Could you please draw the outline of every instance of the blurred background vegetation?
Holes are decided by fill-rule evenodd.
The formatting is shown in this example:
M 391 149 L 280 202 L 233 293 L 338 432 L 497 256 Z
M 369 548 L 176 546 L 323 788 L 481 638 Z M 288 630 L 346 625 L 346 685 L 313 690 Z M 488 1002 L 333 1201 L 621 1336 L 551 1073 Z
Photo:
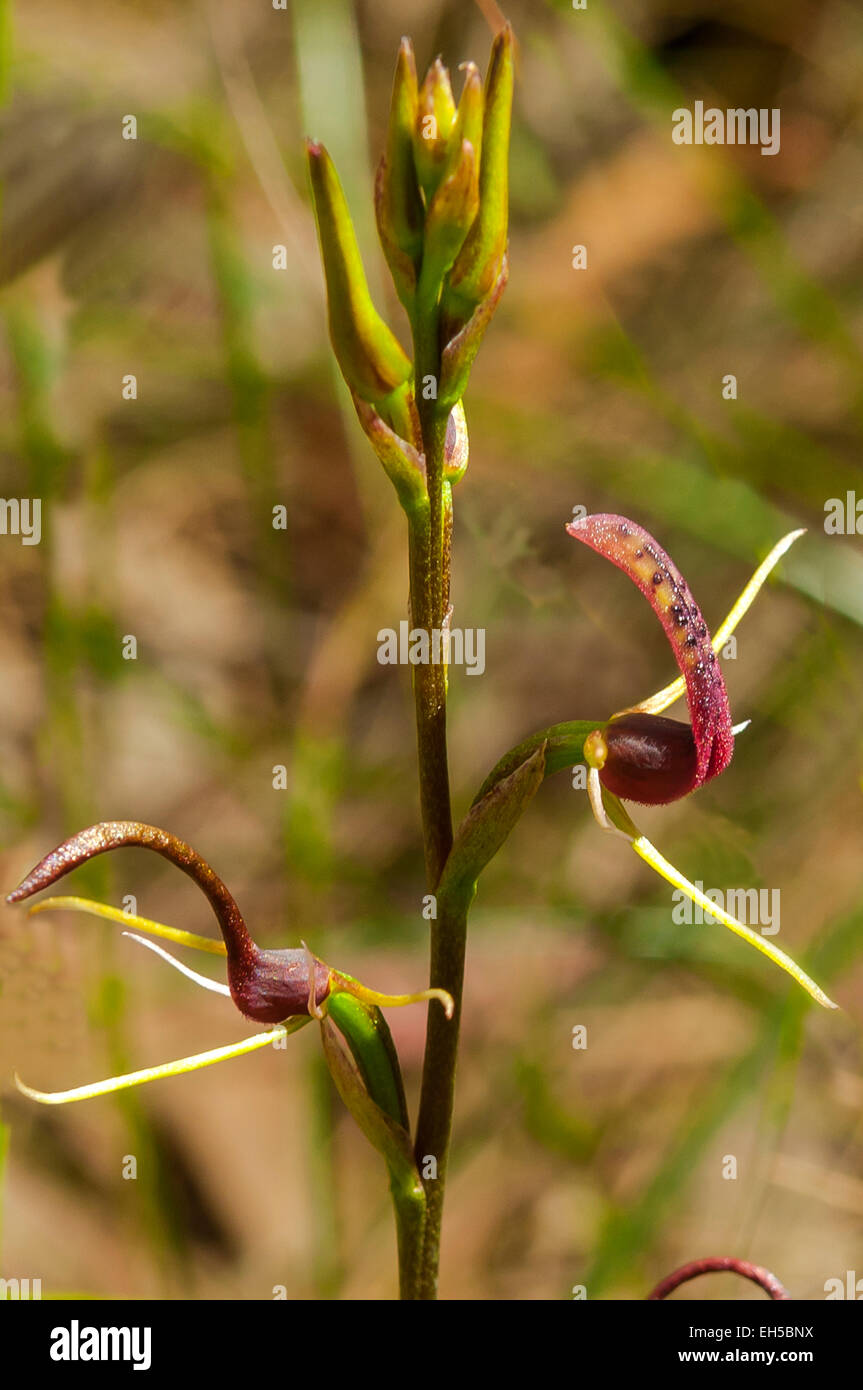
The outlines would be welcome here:
M 715 625 L 769 546 L 792 525 L 810 528 L 739 631 L 738 659 L 725 665 L 736 719 L 752 718 L 729 773 L 689 802 L 639 816 L 672 862 L 707 886 L 781 889 L 781 945 L 808 964 L 845 1012 L 817 1017 L 781 974 L 718 927 L 674 926 L 670 891 L 596 825 L 565 774 L 549 781 L 483 882 L 473 919 L 441 1292 L 450 1297 L 497 1298 L 639 1298 L 676 1263 L 710 1254 L 735 1254 L 771 1266 L 797 1298 L 823 1298 L 825 1281 L 860 1267 L 863 1230 L 863 909 L 860 847 L 863 552 L 859 538 L 824 535 L 824 501 L 862 489 L 863 13 L 844 0 L 621 0 L 587 7 L 511 0 L 520 51 L 513 152 L 510 284 L 474 370 L 466 402 L 473 454 L 456 499 L 455 624 L 487 629 L 486 674 L 451 677 L 451 761 L 457 814 L 502 752 L 536 728 L 567 718 L 605 717 L 673 675 L 663 633 L 624 578 L 565 538 L 573 505 L 635 516 L 671 551 Z M 191 841 L 227 881 L 260 942 L 311 947 L 384 990 L 421 987 L 427 947 L 408 672 L 376 663 L 376 632 L 404 617 L 407 582 L 402 516 L 335 380 L 303 162 L 303 134 L 328 142 L 346 185 L 379 302 L 405 328 L 372 234 L 371 187 L 399 36 L 413 35 L 419 62 L 487 62 L 494 0 L 291 0 L 285 12 L 236 0 L 3 4 L 0 133 L 0 492 L 43 499 L 43 543 L 0 537 L 0 868 L 5 892 L 60 838 L 100 818 L 149 820 Z M 311 1028 L 276 1052 L 67 1110 L 43 1111 L 15 1096 L 10 1074 L 55 1089 L 225 1043 L 244 1032 L 229 1003 L 198 992 L 100 921 L 3 909 L 0 921 L 0 1070 L 8 1147 L 0 1274 L 43 1279 L 43 1292 L 152 1297 L 393 1296 L 396 1256 L 383 1168 L 333 1096 Z M 156 857 L 124 851 L 78 872 L 75 889 L 192 930 L 215 929 L 200 893 Z M 781 153 L 673 145 L 670 112 L 693 103 L 781 108 Z M 425 1010 L 390 1017 L 415 1103 Z M 677 1297 L 760 1297 L 720 1275 Z M 123 1155 L 138 1156 L 138 1181 L 122 1180 Z M 587 1024 L 588 1050 L 572 1050 L 574 1025 Z M 121 399 L 122 377 L 137 376 L 138 400 Z M 587 246 L 587 270 L 571 269 L 573 245 Z M 738 400 L 721 398 L 726 373 L 738 377 Z M 120 138 L 126 115 L 137 116 L 138 140 Z M 288 790 L 272 788 L 274 765 L 287 766 Z M 722 1179 L 724 1156 L 737 1156 L 738 1180 Z

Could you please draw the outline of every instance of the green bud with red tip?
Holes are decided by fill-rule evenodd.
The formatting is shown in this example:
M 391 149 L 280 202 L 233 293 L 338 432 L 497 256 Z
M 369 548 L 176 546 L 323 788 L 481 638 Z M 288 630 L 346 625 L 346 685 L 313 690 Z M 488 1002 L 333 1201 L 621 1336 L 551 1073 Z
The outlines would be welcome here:
M 408 310 L 412 302 L 423 245 L 424 206 L 414 162 L 414 138 L 418 122 L 418 87 L 414 53 L 409 39 L 402 38 L 394 77 L 386 147 L 378 169 L 375 191 L 375 212 L 380 239 L 399 297 Z
M 478 164 L 481 156 L 484 113 L 484 96 L 482 80 L 477 66 L 471 61 L 461 65 L 465 75 L 451 143 L 456 147 L 466 140 L 473 146 Z
M 495 38 L 485 86 L 479 189 L 479 210 L 473 226 L 451 271 L 443 299 L 445 318 L 453 333 L 468 320 L 476 308 L 490 294 L 498 280 L 506 251 L 508 227 L 508 157 L 514 77 L 512 29 L 508 24 Z
M 482 84 L 475 64 L 468 63 L 461 97 L 449 139 L 448 153 L 435 191 L 427 201 L 420 286 L 425 308 L 436 303 L 444 277 L 457 257 L 476 218 L 479 207 L 479 178 L 483 115 L 483 95 Z
M 308 140 L 307 151 L 322 260 L 326 279 L 330 334 L 334 351 L 346 383 L 361 399 L 386 409 L 405 385 L 411 375 L 411 364 L 397 339 L 378 313 L 371 299 L 355 233 L 341 185 L 331 158 L 322 145 Z
M 450 146 L 450 137 L 456 117 L 456 108 L 448 71 L 438 56 L 429 69 L 418 94 L 417 124 L 414 131 L 414 158 L 418 181 L 428 204 L 442 176 Z

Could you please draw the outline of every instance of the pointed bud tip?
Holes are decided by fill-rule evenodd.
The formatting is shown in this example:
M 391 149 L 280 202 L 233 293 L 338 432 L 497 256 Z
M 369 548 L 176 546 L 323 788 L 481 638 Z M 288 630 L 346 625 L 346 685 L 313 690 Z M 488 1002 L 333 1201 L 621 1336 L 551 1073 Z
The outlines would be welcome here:
M 423 88 L 427 96 L 430 96 L 439 91 L 449 102 L 453 104 L 451 80 L 449 70 L 443 62 L 442 56 L 438 55 L 427 71 L 423 84 Z
M 497 68 L 505 66 L 514 67 L 515 45 L 514 31 L 508 22 L 496 35 L 492 44 L 487 79 Z

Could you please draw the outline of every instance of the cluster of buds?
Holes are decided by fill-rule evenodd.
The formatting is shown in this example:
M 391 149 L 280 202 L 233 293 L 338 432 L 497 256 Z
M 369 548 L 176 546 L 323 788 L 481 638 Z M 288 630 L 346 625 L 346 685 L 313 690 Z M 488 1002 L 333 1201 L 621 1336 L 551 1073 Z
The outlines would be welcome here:
M 383 251 L 398 295 L 407 312 L 415 344 L 412 362 L 373 304 L 346 200 L 331 157 L 321 143 L 306 143 L 326 289 L 332 346 L 364 429 L 407 511 L 421 502 L 426 493 L 425 456 L 419 397 L 448 419 L 444 478 L 453 483 L 463 475 L 467 461 L 467 440 L 462 401 L 471 366 L 507 279 L 508 157 L 513 84 L 513 33 L 507 25 L 495 39 L 484 86 L 474 63 L 465 63 L 462 93 L 456 106 L 448 71 L 438 58 L 419 85 L 412 45 L 403 38 L 397 61 L 385 150 L 378 169 L 375 190 L 376 219 Z

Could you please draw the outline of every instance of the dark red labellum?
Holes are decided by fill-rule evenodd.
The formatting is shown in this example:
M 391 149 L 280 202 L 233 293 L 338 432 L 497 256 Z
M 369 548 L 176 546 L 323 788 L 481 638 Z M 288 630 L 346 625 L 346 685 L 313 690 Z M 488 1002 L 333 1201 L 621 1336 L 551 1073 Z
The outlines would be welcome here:
M 267 950 L 256 947 L 253 960 L 238 965 L 228 960 L 228 981 L 233 1001 L 246 1018 L 262 1023 L 274 1024 L 309 1013 L 310 989 L 309 955 L 302 949 Z M 330 992 L 329 968 L 315 959 L 315 1006 L 319 1006 Z
M 688 724 L 644 713 L 633 713 L 610 722 L 602 733 L 607 750 L 604 766 L 599 774 L 601 783 L 617 797 L 648 805 L 668 804 L 684 796 L 693 788 L 697 765 L 697 753 L 692 730 Z

